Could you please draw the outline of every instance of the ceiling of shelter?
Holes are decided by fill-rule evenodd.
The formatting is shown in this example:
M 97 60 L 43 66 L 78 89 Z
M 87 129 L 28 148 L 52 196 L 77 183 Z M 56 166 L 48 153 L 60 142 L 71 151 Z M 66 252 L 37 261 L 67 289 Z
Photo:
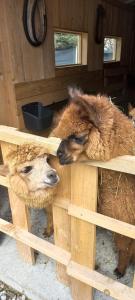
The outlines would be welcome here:
M 122 2 L 126 4 L 135 5 L 135 0 L 119 0 Z

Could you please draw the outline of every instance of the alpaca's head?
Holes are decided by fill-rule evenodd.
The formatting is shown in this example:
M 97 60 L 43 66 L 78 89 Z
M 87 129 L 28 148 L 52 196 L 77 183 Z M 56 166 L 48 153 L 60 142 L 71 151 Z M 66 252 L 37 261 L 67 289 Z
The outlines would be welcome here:
M 24 145 L 17 146 L 15 150 L 10 151 L 7 157 L 7 162 L 9 170 L 9 179 L 10 185 L 12 189 L 15 193 L 29 205 L 35 207 L 45 207 L 50 199 L 49 197 L 53 195 L 56 186 L 59 180 L 59 178 L 56 172 L 52 167 L 49 162 L 49 157 L 46 153 L 45 148 L 35 145 L 24 144 Z
M 78 160 L 81 154 L 85 154 L 89 159 L 102 160 L 108 160 L 112 157 L 120 155 L 128 154 L 128 148 L 126 143 L 130 143 L 128 139 L 122 136 L 125 129 L 126 134 L 129 136 L 129 132 L 132 127 L 131 123 L 126 116 L 123 115 L 109 100 L 106 96 L 102 96 L 98 95 L 96 96 L 83 94 L 81 91 L 75 89 L 70 92 L 72 98 L 70 103 L 63 113 L 57 127 L 53 130 L 52 135 L 62 138 L 60 145 L 57 152 L 57 155 L 61 164 L 66 164 L 74 162 Z
M 133 107 L 131 103 L 128 103 L 128 115 L 132 122 L 135 128 L 135 107 Z

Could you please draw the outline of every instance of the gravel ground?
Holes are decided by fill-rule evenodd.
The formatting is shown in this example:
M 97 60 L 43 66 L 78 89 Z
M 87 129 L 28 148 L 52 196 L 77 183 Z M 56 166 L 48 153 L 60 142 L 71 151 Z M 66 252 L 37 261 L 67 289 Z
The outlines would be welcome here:
M 19 300 L 24 298 L 13 298 L 17 295 L 20 297 L 24 296 L 29 298 L 25 298 L 23 299 L 38 300 L 72 300 L 70 289 L 59 282 L 56 277 L 55 266 L 55 262 L 47 257 L 39 253 L 37 255 L 36 266 L 31 266 L 24 263 L 20 258 L 18 253 L 16 249 L 15 241 L 9 237 L 2 234 L 0 236 L 0 280 L 13 287 L 4 286 L 0 291 L 5 291 L 6 289 L 9 294 L 8 298 L 2 298 L 0 294 L 0 300 L 9 300 L 14 299 Z M 116 280 L 116 276 L 113 274 L 113 270 L 115 269 L 117 261 L 117 254 L 114 247 L 112 233 L 97 227 L 96 261 L 97 266 L 98 264 L 98 271 Z M 32 232 L 43 239 L 43 234 L 45 219 L 45 215 L 43 210 L 31 210 L 32 228 Z M 7 192 L 5 188 L 0 187 L 0 204 L 1 202 L 0 216 L 5 219 L 9 221 L 11 220 L 11 213 L 9 208 Z M 132 286 L 133 276 L 134 271 L 132 265 L 127 269 L 126 275 L 119 281 L 129 286 Z M 98 291 L 94 290 L 94 300 L 113 300 L 113 298 L 106 296 Z M 53 237 L 51 237 L 50 242 L 53 242 Z M 14 291 L 13 288 L 19 292 Z
M 7 285 L 1 281 L 0 282 L 0 299 L 3 300 L 29 300 L 25 295 L 20 293 L 11 287 Z

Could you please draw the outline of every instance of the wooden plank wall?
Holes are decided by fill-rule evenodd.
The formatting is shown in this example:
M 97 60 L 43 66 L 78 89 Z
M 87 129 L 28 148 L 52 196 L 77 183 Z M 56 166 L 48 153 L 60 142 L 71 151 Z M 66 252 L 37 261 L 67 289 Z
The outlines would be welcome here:
M 134 36 L 135 32 L 134 25 L 135 12 L 134 8 L 130 8 L 122 5 L 118 5 L 117 3 L 112 1 L 102 0 L 106 13 L 105 23 L 105 27 L 104 32 L 105 36 L 111 36 L 122 37 L 122 45 L 121 60 L 121 64 L 127 65 L 129 72 L 132 67 L 132 59 L 134 56 L 134 50 L 132 46 Z
M 9 42 L 11 54 L 12 64 L 12 71 L 14 78 L 14 82 L 19 82 L 39 80 L 45 78 L 54 77 L 54 57 L 53 53 L 54 49 L 53 41 L 52 18 L 52 11 L 51 7 L 53 6 L 53 0 L 46 0 L 47 5 L 48 23 L 48 32 L 47 36 L 46 41 L 41 47 L 35 48 L 30 45 L 26 39 L 24 33 L 22 22 L 23 0 L 15 1 L 17 0 L 5 1 L 6 12 L 6 16 L 8 21 L 8 29 L 10 33 L 9 36 Z
M 94 28 L 95 24 L 94 19 L 95 17 L 96 7 L 98 0 L 89 2 L 88 0 L 75 0 L 71 1 L 61 0 L 55 0 L 52 5 L 53 25 L 53 29 L 58 28 L 66 29 L 76 31 L 88 32 L 88 47 L 89 51 L 88 56 L 88 67 L 86 66 L 71 68 L 55 69 L 55 64 L 54 67 L 55 77 L 51 79 L 44 80 L 25 83 L 20 83 L 15 85 L 17 104 L 19 123 L 19 128 L 22 129 L 24 128 L 24 124 L 21 110 L 21 106 L 26 103 L 38 100 L 46 105 L 50 103 L 60 101 L 68 97 L 67 88 L 70 84 L 75 84 L 79 86 L 85 90 L 92 91 L 101 91 L 103 83 L 103 78 L 102 67 L 103 69 L 102 55 L 100 55 L 102 46 L 97 46 L 94 42 Z

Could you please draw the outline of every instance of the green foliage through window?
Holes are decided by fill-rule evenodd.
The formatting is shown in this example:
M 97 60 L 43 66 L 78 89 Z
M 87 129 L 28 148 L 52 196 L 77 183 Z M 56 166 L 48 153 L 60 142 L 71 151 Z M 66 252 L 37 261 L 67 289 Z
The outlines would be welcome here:
M 55 49 L 62 49 L 74 47 L 77 47 L 78 43 L 79 35 L 77 34 L 68 33 L 60 32 L 56 32 L 54 35 L 54 39 Z

